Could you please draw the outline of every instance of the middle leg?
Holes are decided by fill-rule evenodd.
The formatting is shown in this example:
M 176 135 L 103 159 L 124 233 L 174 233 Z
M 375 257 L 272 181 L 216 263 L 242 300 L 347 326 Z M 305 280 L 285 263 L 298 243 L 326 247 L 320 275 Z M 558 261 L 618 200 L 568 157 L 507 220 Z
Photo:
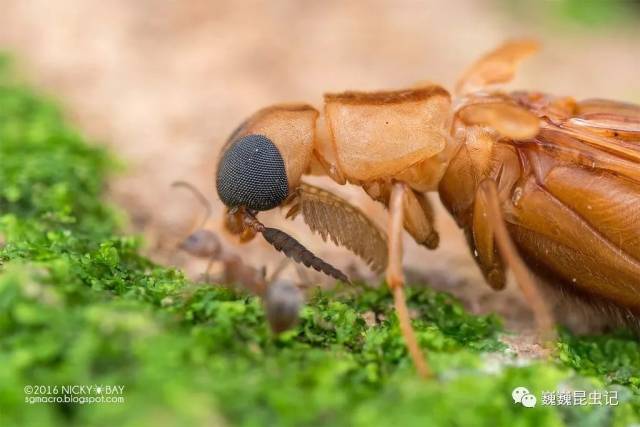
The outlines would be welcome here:
M 394 298 L 395 311 L 398 317 L 402 334 L 412 359 L 420 376 L 424 378 L 429 377 L 431 373 L 423 354 L 419 346 L 412 326 L 404 292 L 404 277 L 402 269 L 402 241 L 404 209 L 404 202 L 407 192 L 411 190 L 402 183 L 393 183 L 389 206 L 389 219 L 388 236 L 389 240 L 388 249 L 389 253 L 386 279 Z

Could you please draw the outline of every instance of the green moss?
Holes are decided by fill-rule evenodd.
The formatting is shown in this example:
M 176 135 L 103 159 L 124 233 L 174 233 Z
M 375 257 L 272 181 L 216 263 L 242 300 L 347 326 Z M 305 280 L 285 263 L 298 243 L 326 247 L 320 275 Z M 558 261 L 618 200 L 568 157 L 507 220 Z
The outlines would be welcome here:
M 573 27 L 577 29 L 600 30 L 611 31 L 612 28 L 619 28 L 623 26 L 632 27 L 636 22 L 640 13 L 639 2 L 614 0 L 607 1 L 593 0 L 558 0 L 543 2 L 532 2 L 524 0 L 501 0 L 501 5 L 519 15 L 519 19 L 531 19 L 536 16 L 542 17 L 543 22 L 564 30 Z
M 624 331 L 604 336 L 576 337 L 566 334 L 560 344 L 558 357 L 563 362 L 584 374 L 603 378 L 608 383 L 628 386 L 638 394 L 640 390 L 640 343 L 636 337 Z
M 268 330 L 259 299 L 223 287 L 190 283 L 180 271 L 155 265 L 139 254 L 139 240 L 118 234 L 116 215 L 99 199 L 113 162 L 103 150 L 89 145 L 64 122 L 56 106 L 9 80 L 5 71 L 0 74 L 0 233 L 6 243 L 0 246 L 0 425 L 321 425 L 529 425 L 534 426 L 577 425 L 625 425 L 640 421 L 638 378 L 638 342 L 624 335 L 580 339 L 564 334 L 555 360 L 522 366 L 499 340 L 501 327 L 498 318 L 469 315 L 453 297 L 421 287 L 407 292 L 417 334 L 438 377 L 426 383 L 417 379 L 401 338 L 390 295 L 384 286 L 316 292 L 303 310 L 298 328 L 275 338 Z M 124 404 L 26 404 L 24 389 L 28 385 L 62 386 L 67 385 L 125 385 Z M 595 391 L 618 387 L 620 406 L 563 407 L 541 406 L 530 409 L 512 403 L 511 390 L 524 385 L 540 398 L 542 392 L 568 387 Z M 375 324 L 367 324 L 365 318 L 377 318 Z

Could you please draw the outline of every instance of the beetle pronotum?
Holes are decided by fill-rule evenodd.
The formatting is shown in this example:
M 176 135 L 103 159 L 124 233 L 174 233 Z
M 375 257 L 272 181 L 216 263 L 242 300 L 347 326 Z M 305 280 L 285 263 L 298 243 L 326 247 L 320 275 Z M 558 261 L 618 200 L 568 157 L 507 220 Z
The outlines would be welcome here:
M 301 213 L 311 229 L 360 255 L 376 270 L 386 270 L 387 283 L 391 289 L 404 338 L 419 373 L 425 377 L 430 372 L 416 341 L 404 300 L 402 264 L 402 228 L 426 248 L 435 249 L 439 239 L 433 224 L 433 212 L 425 193 L 437 191 L 446 208 L 464 230 L 475 259 L 492 289 L 505 287 L 505 266 L 510 268 L 533 310 L 540 332 L 552 332 L 553 319 L 529 270 L 547 278 L 569 293 L 614 305 L 629 314 L 640 315 L 640 144 L 640 106 L 605 100 L 576 101 L 569 97 L 557 97 L 536 92 L 504 92 L 495 87 L 511 80 L 520 61 L 537 50 L 535 41 L 510 41 L 475 62 L 456 85 L 453 97 L 440 86 L 429 84 L 398 91 L 327 93 L 322 113 L 307 104 L 276 105 L 258 111 L 235 130 L 222 150 L 216 180 L 218 194 L 227 207 L 225 226 L 246 241 L 259 233 L 285 255 L 343 281 L 345 275 L 307 251 L 299 242 L 282 232 L 262 225 L 256 218 L 258 212 L 289 204 L 288 218 Z M 388 233 L 381 232 L 361 211 L 328 192 L 301 182 L 302 175 L 324 173 L 340 184 L 351 183 L 362 187 L 371 197 L 389 207 Z

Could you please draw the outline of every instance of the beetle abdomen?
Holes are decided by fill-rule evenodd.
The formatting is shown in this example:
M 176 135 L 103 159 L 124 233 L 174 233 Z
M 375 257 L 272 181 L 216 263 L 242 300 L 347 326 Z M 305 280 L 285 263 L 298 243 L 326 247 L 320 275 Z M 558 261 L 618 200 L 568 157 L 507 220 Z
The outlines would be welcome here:
M 640 185 L 608 173 L 596 170 L 588 171 L 580 167 L 568 165 L 560 165 L 550 170 L 542 182 L 532 176 L 523 187 L 517 206 L 511 205 L 507 220 L 513 224 L 510 228 L 513 237 L 532 267 L 543 266 L 569 287 L 576 287 L 583 293 L 609 300 L 619 305 L 640 312 Z

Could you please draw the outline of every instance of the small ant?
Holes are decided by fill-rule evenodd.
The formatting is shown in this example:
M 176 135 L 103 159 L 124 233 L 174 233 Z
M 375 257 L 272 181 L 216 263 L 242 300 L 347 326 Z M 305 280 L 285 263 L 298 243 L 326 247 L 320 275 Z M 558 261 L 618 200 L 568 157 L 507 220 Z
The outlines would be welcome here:
M 212 213 L 211 205 L 207 198 L 191 184 L 181 181 L 176 181 L 171 185 L 175 188 L 184 188 L 190 191 L 206 209 L 206 215 L 195 231 L 188 235 L 179 245 L 180 249 L 195 257 L 208 259 L 209 261 L 204 275 L 205 279 L 209 279 L 209 273 L 214 262 L 218 261 L 223 264 L 223 275 L 220 279 L 225 283 L 237 283 L 262 299 L 265 309 L 267 320 L 273 332 L 278 334 L 292 328 L 298 323 L 300 310 L 304 302 L 302 290 L 292 282 L 277 278 L 290 262 L 286 259 L 282 260 L 275 269 L 270 278 L 266 279 L 266 268 L 257 269 L 244 263 L 238 255 L 225 251 L 218 236 L 212 231 L 204 227 Z M 299 271 L 302 278 L 307 277 Z

